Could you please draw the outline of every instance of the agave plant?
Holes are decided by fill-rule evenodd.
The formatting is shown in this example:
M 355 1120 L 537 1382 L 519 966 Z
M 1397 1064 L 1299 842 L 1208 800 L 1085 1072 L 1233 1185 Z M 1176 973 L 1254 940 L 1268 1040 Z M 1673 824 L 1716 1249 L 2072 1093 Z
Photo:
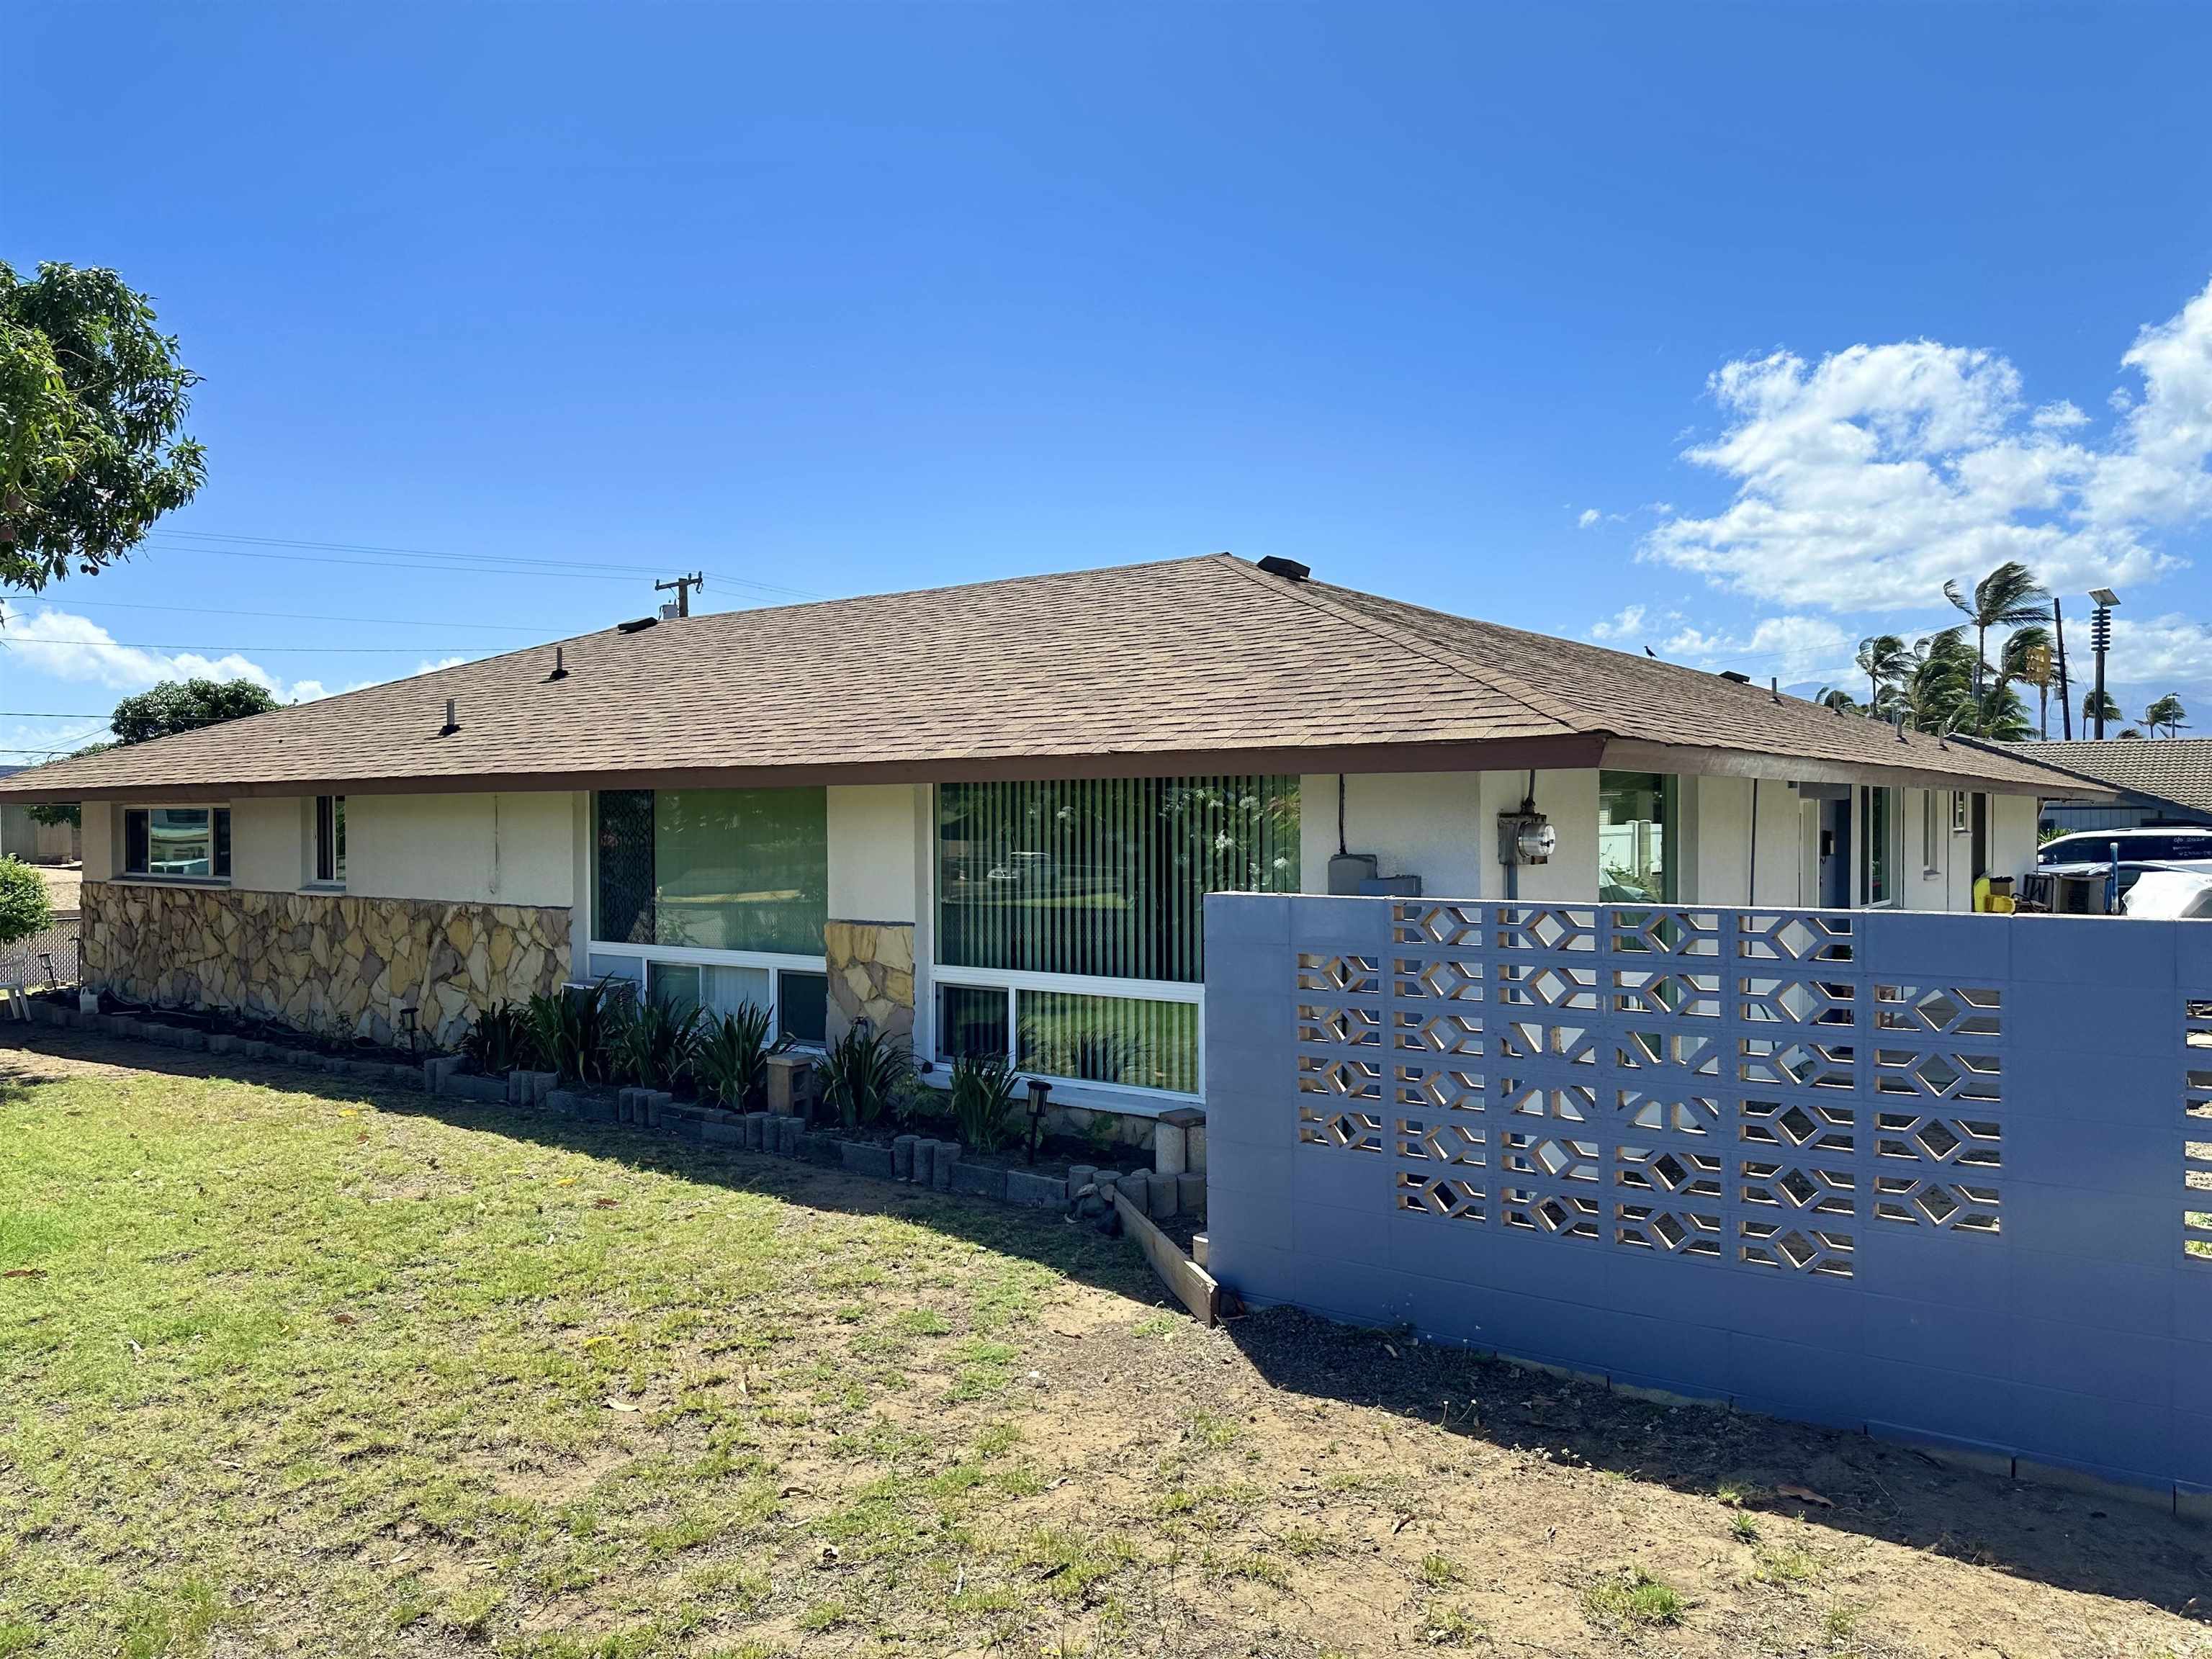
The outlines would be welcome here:
M 995 1151 L 1006 1143 L 1011 1133 L 1009 1121 L 1019 1079 L 1010 1070 L 1003 1055 L 996 1053 L 971 1054 L 955 1059 L 951 1067 L 952 1109 L 960 1139 L 970 1149 L 980 1153 Z
M 789 1037 L 772 1036 L 772 1020 L 768 1009 L 749 1003 L 735 1013 L 726 1016 L 718 1023 L 708 1021 L 700 1035 L 692 1061 L 692 1072 L 702 1095 L 732 1110 L 757 1110 L 765 1103 L 768 1059 L 789 1046 Z
M 542 1063 L 558 1072 L 565 1080 L 586 1085 L 610 1080 L 611 1042 L 623 1001 L 617 995 L 611 981 L 605 978 L 592 987 L 532 997 L 527 1013 L 536 1053 Z
M 498 1075 L 534 1064 L 538 1050 L 529 1008 L 503 1000 L 480 1012 L 459 1044 L 462 1054 L 484 1075 Z
M 663 998 L 633 1006 L 626 1018 L 618 1018 L 612 1036 L 611 1073 L 615 1080 L 626 1081 L 650 1089 L 668 1091 L 689 1076 L 700 1039 L 703 1014 L 696 1004 L 679 1008 Z
M 866 1024 L 856 1025 L 827 1049 L 820 1068 L 823 1100 L 837 1109 L 842 1121 L 848 1128 L 874 1124 L 882 1115 L 902 1080 L 912 1071 L 912 1059 L 905 1048 Z

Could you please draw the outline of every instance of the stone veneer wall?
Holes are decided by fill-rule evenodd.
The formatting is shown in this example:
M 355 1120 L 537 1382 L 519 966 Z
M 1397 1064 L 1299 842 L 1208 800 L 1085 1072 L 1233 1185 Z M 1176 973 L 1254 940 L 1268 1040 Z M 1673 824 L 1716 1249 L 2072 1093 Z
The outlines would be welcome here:
M 170 1006 L 219 1007 L 276 1019 L 299 1029 L 386 1042 L 396 1037 L 398 1008 L 412 1002 L 423 1037 L 446 1047 L 458 1042 L 477 1010 L 554 990 L 568 977 L 571 913 L 564 908 L 86 881 L 82 892 L 82 947 L 85 984 L 134 1000 Z
M 827 1035 L 833 1042 L 864 1017 L 878 1030 L 910 1044 L 915 1024 L 914 924 L 830 920 L 824 926 L 824 947 L 828 979 Z

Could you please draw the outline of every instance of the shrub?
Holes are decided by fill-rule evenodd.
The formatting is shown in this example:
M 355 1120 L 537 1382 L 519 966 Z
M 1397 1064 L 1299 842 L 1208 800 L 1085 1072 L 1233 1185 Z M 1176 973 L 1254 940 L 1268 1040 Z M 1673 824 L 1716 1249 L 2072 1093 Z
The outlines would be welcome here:
M 610 1048 L 617 1022 L 616 1011 L 626 1006 L 627 985 L 618 995 L 611 979 L 604 979 L 590 988 L 532 997 L 528 1012 L 535 1052 L 544 1063 L 568 1081 L 585 1085 L 605 1081 L 611 1076 Z
M 529 1007 L 504 1001 L 480 1012 L 459 1045 L 462 1053 L 485 1075 L 499 1075 L 518 1068 L 533 1068 L 537 1059 L 537 1039 Z
M 45 880 L 37 871 L 16 858 L 0 858 L 0 946 L 15 943 L 45 930 L 52 921 L 52 904 Z
M 998 1054 L 971 1054 L 955 1060 L 951 1068 L 952 1111 L 962 1142 L 978 1153 L 994 1151 L 1004 1145 L 1009 1135 L 1008 1121 L 1019 1079 Z
M 700 1036 L 691 1066 L 702 1094 L 733 1110 L 757 1110 L 765 1104 L 768 1059 L 789 1046 L 788 1037 L 771 1036 L 772 1020 L 768 1009 L 750 1003 L 716 1023 L 708 1021 Z
M 921 1078 L 911 1073 L 901 1080 L 893 1091 L 890 1107 L 894 1120 L 902 1129 L 915 1130 L 951 1118 L 952 1107 L 947 1091 L 931 1085 Z
M 629 1006 L 626 1017 L 618 1016 L 615 1023 L 610 1071 L 615 1079 L 655 1090 L 670 1090 L 690 1076 L 703 1020 L 702 1011 L 695 1005 L 681 1011 L 665 999 L 657 999 L 641 1005 Z
M 886 1036 L 869 1026 L 854 1026 L 826 1051 L 820 1068 L 823 1103 L 835 1108 L 847 1128 L 873 1124 L 880 1119 L 902 1081 L 911 1073 L 913 1061 L 908 1052 Z

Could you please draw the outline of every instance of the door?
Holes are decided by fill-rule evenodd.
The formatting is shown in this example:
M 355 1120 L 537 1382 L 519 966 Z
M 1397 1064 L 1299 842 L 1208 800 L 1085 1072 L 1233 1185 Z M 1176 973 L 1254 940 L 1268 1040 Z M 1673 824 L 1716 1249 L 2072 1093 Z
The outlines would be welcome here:
M 1819 879 L 1820 905 L 1828 908 L 1846 908 L 1852 903 L 1851 804 L 1848 798 L 1820 802 Z

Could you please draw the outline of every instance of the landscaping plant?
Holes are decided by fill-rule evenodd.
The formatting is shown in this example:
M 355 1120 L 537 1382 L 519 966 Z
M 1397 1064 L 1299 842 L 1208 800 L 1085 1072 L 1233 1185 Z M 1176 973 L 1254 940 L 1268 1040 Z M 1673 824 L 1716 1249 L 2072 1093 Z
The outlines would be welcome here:
M 702 1095 L 732 1110 L 757 1110 L 766 1106 L 768 1058 L 790 1046 L 788 1036 L 772 1036 L 772 1021 L 769 1009 L 748 1003 L 737 1012 L 725 1016 L 719 1023 L 708 1021 L 700 1036 L 692 1061 L 692 1071 Z
M 871 1026 L 856 1025 L 827 1049 L 820 1068 L 823 1101 L 836 1109 L 846 1127 L 872 1126 L 881 1118 L 902 1081 L 912 1072 L 912 1059 L 906 1049 Z
M 40 872 L 16 858 L 0 858 L 0 946 L 12 945 L 41 932 L 52 924 L 52 914 L 46 884 Z
M 997 1150 L 1009 1139 L 1009 1121 L 1019 1079 L 999 1053 L 970 1054 L 957 1059 L 951 1066 L 952 1112 L 962 1143 L 979 1154 Z
M 538 1057 L 538 1042 L 530 1007 L 503 1001 L 480 1012 L 459 1045 L 462 1052 L 482 1074 L 494 1076 L 535 1066 Z
M 536 1054 L 566 1081 L 587 1086 L 611 1079 L 611 1046 L 617 1022 L 615 1010 L 625 1006 L 617 994 L 611 979 L 604 978 L 592 987 L 532 996 L 527 1010 Z
M 702 1011 L 695 1005 L 681 1009 L 663 998 L 629 1006 L 625 1016 L 617 1016 L 613 1034 L 611 1073 L 615 1079 L 655 1090 L 669 1091 L 690 1076 L 703 1018 Z

